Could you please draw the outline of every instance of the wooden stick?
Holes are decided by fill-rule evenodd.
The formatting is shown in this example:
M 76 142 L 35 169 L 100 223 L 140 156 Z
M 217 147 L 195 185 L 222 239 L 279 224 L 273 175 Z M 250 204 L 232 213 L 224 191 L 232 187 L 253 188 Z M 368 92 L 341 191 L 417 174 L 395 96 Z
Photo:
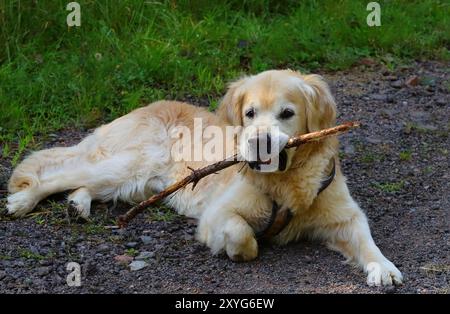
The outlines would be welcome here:
M 189 168 L 192 172 L 191 174 L 179 181 L 169 186 L 169 187 L 155 195 L 133 207 L 123 215 L 119 216 L 118 221 L 118 226 L 121 228 L 125 227 L 136 215 L 155 203 L 159 201 L 191 183 L 193 184 L 192 190 L 194 189 L 197 183 L 204 177 L 217 172 L 240 162 L 237 154 L 228 158 L 196 170 Z M 321 140 L 326 137 L 338 135 L 348 131 L 360 125 L 358 122 L 348 122 L 343 124 L 330 128 L 302 135 L 289 139 L 285 147 L 286 148 L 298 147 L 302 144 L 315 141 Z

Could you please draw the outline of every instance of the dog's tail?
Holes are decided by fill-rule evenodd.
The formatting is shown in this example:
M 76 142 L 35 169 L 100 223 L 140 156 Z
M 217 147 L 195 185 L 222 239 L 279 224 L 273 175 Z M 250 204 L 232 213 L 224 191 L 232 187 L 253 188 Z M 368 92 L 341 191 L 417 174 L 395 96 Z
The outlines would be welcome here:
M 19 192 L 23 190 L 33 188 L 39 186 L 41 177 L 49 170 L 52 168 L 57 168 L 62 166 L 64 162 L 76 156 L 72 147 L 58 147 L 56 148 L 47 149 L 35 152 L 30 155 L 17 166 L 13 172 L 8 184 L 8 190 L 11 194 Z

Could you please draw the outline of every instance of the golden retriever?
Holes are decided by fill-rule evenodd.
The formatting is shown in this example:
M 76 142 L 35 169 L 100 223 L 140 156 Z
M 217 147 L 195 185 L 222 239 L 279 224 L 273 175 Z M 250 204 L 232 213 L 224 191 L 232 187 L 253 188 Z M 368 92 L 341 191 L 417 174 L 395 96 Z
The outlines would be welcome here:
M 186 187 L 164 201 L 179 213 L 199 220 L 196 238 L 209 246 L 214 254 L 225 251 L 230 258 L 237 261 L 248 261 L 257 257 L 258 249 L 255 233 L 263 229 L 269 219 L 273 201 L 292 212 L 293 218 L 283 230 L 272 239 L 281 245 L 305 237 L 319 239 L 367 272 L 368 285 L 402 284 L 402 274 L 381 252 L 372 239 L 366 217 L 350 194 L 339 165 L 337 137 L 289 149 L 283 148 L 289 137 L 334 126 L 336 113 L 335 102 L 326 83 L 319 75 L 305 75 L 289 70 L 274 70 L 243 78 L 231 84 L 218 109 L 217 115 L 185 103 L 170 101 L 160 101 L 134 111 L 98 128 L 76 146 L 64 148 L 59 147 L 35 152 L 18 165 L 9 181 L 8 214 L 22 216 L 31 211 L 39 201 L 54 193 L 71 190 L 68 200 L 82 217 L 90 216 L 91 200 L 138 202 L 161 190 L 190 173 L 189 167 L 195 169 L 222 158 L 206 161 L 201 157 L 174 159 L 174 152 L 181 151 L 192 157 L 190 149 L 197 145 L 206 145 L 213 132 L 185 142 L 187 135 L 179 130 L 181 126 L 195 133 L 195 119 L 201 119 L 200 132 L 213 125 L 218 132 L 229 126 L 243 126 L 239 132 L 226 137 L 223 142 L 224 155 L 230 155 L 239 148 L 247 161 L 246 166 L 236 165 L 201 180 L 195 188 Z M 322 180 L 330 171 L 334 159 L 336 175 L 330 185 L 319 194 Z M 258 156 L 260 140 L 272 148 L 265 158 Z M 256 153 L 256 159 L 248 159 Z

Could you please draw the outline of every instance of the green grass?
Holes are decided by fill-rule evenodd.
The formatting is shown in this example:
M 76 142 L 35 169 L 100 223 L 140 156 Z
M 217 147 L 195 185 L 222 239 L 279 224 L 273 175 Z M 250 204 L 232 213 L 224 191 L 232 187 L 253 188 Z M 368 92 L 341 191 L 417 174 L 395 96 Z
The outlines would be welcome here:
M 374 184 L 376 188 L 378 188 L 380 191 L 388 193 L 392 193 L 401 191 L 403 189 L 404 183 L 403 181 L 398 181 L 400 182 L 382 183 L 376 183 Z
M 254 73 L 271 68 L 291 68 L 313 71 L 319 68 L 335 70 L 347 68 L 362 58 L 375 58 L 393 69 L 397 63 L 416 58 L 449 59 L 450 30 L 449 5 L 447 1 L 418 0 L 414 1 L 380 1 L 382 27 L 367 27 L 366 21 L 368 1 L 296 1 L 292 0 L 270 1 L 264 0 L 198 1 L 106 1 L 80 0 L 82 25 L 78 28 L 67 28 L 65 6 L 69 1 L 56 0 L 36 1 L 0 0 L 0 141 L 4 157 L 12 157 L 14 164 L 25 150 L 36 145 L 37 137 L 65 127 L 93 127 L 104 121 L 109 121 L 141 105 L 163 98 L 181 99 L 187 95 L 208 99 L 215 106 L 219 97 L 224 93 L 227 82 L 245 73 Z
M 139 251 L 133 248 L 130 248 L 126 250 L 125 253 L 127 255 L 133 257 L 137 256 L 139 253 Z
M 19 256 L 22 258 L 32 260 L 42 260 L 46 259 L 51 258 L 54 256 L 54 252 L 50 252 L 45 255 L 42 255 L 38 253 L 35 253 L 28 249 L 20 248 L 19 251 Z
M 366 147 L 366 151 L 362 153 L 362 155 L 360 159 L 363 163 L 368 164 L 372 164 L 376 162 L 382 162 L 385 160 L 385 156 L 381 154 L 369 151 L 368 152 Z
M 412 152 L 408 150 L 406 150 L 401 152 L 400 151 L 399 156 L 400 160 L 405 161 L 410 161 L 412 158 Z
M 154 207 L 149 208 L 150 214 L 150 220 L 153 221 L 160 221 L 169 222 L 174 220 L 178 215 L 175 211 L 174 209 L 167 207 L 163 205 L 159 205 Z

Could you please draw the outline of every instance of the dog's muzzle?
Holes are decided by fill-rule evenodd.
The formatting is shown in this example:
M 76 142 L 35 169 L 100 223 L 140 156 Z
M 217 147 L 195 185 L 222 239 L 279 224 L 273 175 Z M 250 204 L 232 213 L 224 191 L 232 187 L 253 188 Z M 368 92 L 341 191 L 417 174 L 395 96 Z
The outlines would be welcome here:
M 243 157 L 244 156 L 252 170 L 263 172 L 269 172 L 282 171 L 286 170 L 288 163 L 288 154 L 284 148 L 289 138 L 288 136 L 282 133 L 273 133 L 263 132 L 255 136 L 249 137 L 246 142 L 247 145 L 243 145 L 244 151 Z
M 278 171 L 285 171 L 287 167 L 288 156 L 286 150 L 284 149 L 279 153 L 278 158 Z M 261 165 L 266 165 L 271 163 L 273 161 L 270 159 L 266 161 L 254 161 L 248 162 L 249 166 L 252 170 L 261 171 Z

